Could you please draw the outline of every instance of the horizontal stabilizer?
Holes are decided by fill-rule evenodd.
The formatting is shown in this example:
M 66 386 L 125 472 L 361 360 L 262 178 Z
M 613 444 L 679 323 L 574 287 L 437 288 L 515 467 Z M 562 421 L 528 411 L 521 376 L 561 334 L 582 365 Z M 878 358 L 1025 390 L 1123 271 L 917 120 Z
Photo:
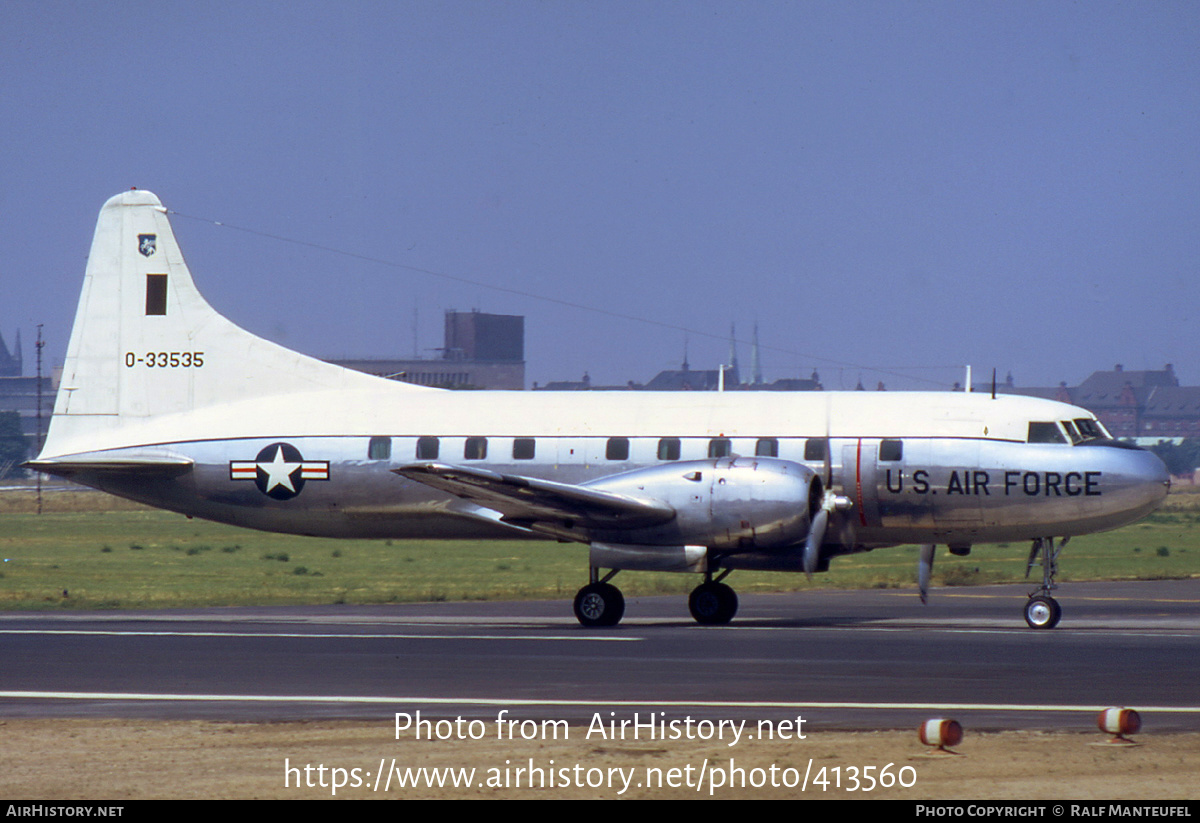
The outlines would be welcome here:
M 393 470 L 397 474 L 501 513 L 503 521 L 525 525 L 552 521 L 591 528 L 610 529 L 644 528 L 668 522 L 677 514 L 672 506 L 654 499 L 629 496 L 587 487 L 434 462 L 408 464 Z
M 175 477 L 184 474 L 192 469 L 193 461 L 189 458 L 169 456 L 150 456 L 139 458 L 124 456 L 120 458 L 64 459 L 35 460 L 24 463 L 23 467 L 39 472 L 68 478 L 83 474 L 143 476 L 165 478 Z

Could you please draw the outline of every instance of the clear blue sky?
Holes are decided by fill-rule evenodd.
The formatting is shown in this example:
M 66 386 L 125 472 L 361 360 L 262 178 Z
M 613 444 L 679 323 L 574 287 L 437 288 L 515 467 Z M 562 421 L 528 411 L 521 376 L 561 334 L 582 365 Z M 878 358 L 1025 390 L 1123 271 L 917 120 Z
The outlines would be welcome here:
M 1193 2 L 338 2 L 7 2 L 0 36 L 0 333 L 9 344 L 20 327 L 31 371 L 34 325 L 44 322 L 49 362 L 62 361 L 97 211 L 106 198 L 132 186 L 151 189 L 174 211 L 399 264 L 384 265 L 177 216 L 173 222 L 198 285 L 216 307 L 257 333 L 317 356 L 410 356 L 416 343 L 424 351 L 440 345 L 443 309 L 525 314 L 529 379 L 643 380 L 681 361 L 684 333 L 689 328 L 691 365 L 711 368 L 726 357 L 730 322 L 745 341 L 758 321 L 767 379 L 821 372 L 827 386 L 950 384 L 970 362 L 980 380 L 994 367 L 1026 386 L 1077 382 L 1097 367 L 1158 368 L 1171 361 L 1185 383 L 1200 384 L 1200 5 Z M 485 287 L 496 286 L 600 310 L 581 310 Z M 477 286 L 422 274 L 404 266 L 465 278 Z

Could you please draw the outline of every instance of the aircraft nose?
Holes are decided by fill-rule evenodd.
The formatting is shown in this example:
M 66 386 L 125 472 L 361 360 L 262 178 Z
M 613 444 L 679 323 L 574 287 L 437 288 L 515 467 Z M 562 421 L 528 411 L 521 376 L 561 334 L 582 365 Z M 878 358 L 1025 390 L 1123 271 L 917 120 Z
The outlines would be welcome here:
M 1127 451 L 1126 466 L 1124 472 L 1131 500 L 1137 509 L 1143 510 L 1139 516 L 1143 516 L 1159 508 L 1166 498 L 1170 489 L 1170 475 L 1163 461 L 1152 452 L 1140 449 Z

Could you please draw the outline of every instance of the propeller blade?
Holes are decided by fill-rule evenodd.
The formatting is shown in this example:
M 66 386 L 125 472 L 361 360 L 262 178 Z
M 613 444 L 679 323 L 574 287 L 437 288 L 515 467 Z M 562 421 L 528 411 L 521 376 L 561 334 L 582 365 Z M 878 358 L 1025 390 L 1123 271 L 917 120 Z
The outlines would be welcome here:
M 803 555 L 803 568 L 807 578 L 811 581 L 812 573 L 816 570 L 820 549 L 823 542 L 829 515 L 825 508 L 821 508 L 813 518 L 809 533 L 806 542 Z
M 824 475 L 823 479 L 824 487 L 827 491 L 832 488 L 832 474 L 831 451 L 831 443 L 828 433 L 825 438 L 824 447 Z
M 826 395 L 826 430 L 824 440 L 824 475 L 823 477 L 824 487 L 827 491 L 832 489 L 832 466 L 831 443 L 831 397 Z
M 918 583 L 921 601 L 923 604 L 927 602 L 927 595 L 933 567 L 936 546 L 932 544 L 925 544 L 920 547 L 920 552 L 918 566 Z

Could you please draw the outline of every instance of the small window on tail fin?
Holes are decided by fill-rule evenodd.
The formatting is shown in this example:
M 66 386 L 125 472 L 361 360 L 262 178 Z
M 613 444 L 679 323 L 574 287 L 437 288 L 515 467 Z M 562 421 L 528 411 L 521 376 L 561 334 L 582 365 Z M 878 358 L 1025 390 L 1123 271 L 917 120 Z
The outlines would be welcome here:
M 166 315 L 167 301 L 167 274 L 146 274 L 146 315 Z

